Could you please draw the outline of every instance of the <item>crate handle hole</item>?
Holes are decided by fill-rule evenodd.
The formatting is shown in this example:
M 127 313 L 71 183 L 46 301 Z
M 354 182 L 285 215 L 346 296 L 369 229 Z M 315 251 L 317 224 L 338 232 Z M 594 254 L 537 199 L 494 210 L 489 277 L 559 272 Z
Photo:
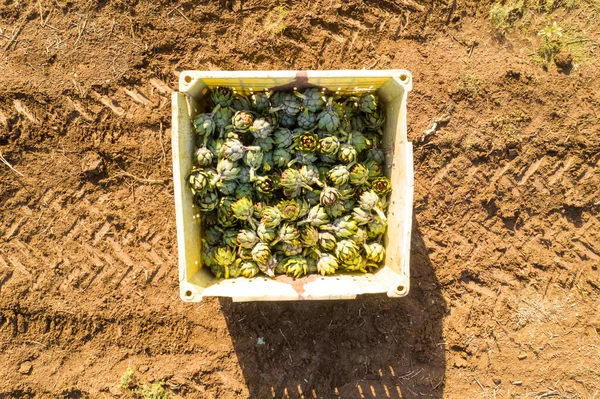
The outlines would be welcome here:
M 192 296 L 192 294 L 193 294 L 191 290 L 186 290 L 184 294 L 186 298 L 187 297 L 188 298 Z
M 405 286 L 402 285 L 398 285 L 396 289 L 396 291 L 398 294 L 402 294 L 405 290 Z
M 399 77 L 402 82 L 407 83 L 409 78 L 407 74 L 401 74 L 400 77 Z
M 187 84 L 191 83 L 192 79 L 192 77 L 188 75 L 185 75 L 184 78 L 185 83 Z

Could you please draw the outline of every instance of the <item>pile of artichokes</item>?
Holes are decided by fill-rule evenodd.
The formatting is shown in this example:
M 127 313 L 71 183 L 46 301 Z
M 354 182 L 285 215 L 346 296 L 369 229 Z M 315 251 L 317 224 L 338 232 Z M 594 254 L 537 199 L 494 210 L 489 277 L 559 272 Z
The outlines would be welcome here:
M 319 88 L 310 88 L 302 92 L 258 92 L 249 97 L 232 92 L 228 87 L 218 87 L 210 93 L 211 112 L 198 114 L 193 120 L 196 136 L 195 166 L 188 177 L 189 187 L 201 212 L 202 227 L 202 261 L 217 278 L 253 277 L 261 272 L 271 277 L 281 273 L 297 278 L 310 273 L 333 274 L 337 271 L 371 272 L 382 264 L 386 252 L 381 240 L 387 226 L 386 211 L 392 183 L 383 175 L 384 153 L 381 147 L 383 125 L 385 121 L 384 110 L 376 93 L 328 97 Z

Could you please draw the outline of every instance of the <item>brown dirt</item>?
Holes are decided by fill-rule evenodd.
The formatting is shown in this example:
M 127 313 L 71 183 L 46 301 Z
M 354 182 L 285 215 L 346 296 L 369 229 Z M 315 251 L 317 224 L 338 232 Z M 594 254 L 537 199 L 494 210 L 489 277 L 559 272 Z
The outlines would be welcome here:
M 0 152 L 23 177 L 0 164 L 0 398 L 55 397 L 128 397 L 116 384 L 128 366 L 142 382 L 163 381 L 171 397 L 212 398 L 398 398 L 514 398 L 537 397 L 592 398 L 600 395 L 600 222 L 598 215 L 600 200 L 600 82 L 596 59 L 565 74 L 551 66 L 546 72 L 532 61 L 530 40 L 517 32 L 503 36 L 488 24 L 488 2 L 371 1 L 249 2 L 47 1 L 3 1 L 0 8 Z M 412 246 L 412 285 L 409 297 L 395 301 L 378 295 L 345 302 L 234 304 L 227 300 L 209 299 L 191 306 L 178 300 L 175 227 L 171 176 L 170 94 L 182 69 L 272 69 L 403 68 L 413 71 L 414 89 L 409 98 L 409 136 L 415 143 L 415 218 Z M 588 12 L 553 13 L 564 24 L 580 24 L 596 42 L 599 32 Z M 451 119 L 422 143 L 416 142 L 433 120 L 451 109 Z

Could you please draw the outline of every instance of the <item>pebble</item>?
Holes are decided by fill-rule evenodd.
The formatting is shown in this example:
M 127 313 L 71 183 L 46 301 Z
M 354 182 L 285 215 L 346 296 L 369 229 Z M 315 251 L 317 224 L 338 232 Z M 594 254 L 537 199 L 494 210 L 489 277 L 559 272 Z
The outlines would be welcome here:
M 147 372 L 149 369 L 150 368 L 146 365 L 143 365 L 139 367 L 139 371 L 143 373 Z
M 32 370 L 33 367 L 31 362 L 27 361 L 26 361 L 22 363 L 21 364 L 18 371 L 22 374 L 30 374 Z
M 522 353 L 518 355 L 518 359 L 521 360 L 523 360 L 527 358 L 529 356 L 525 353 Z

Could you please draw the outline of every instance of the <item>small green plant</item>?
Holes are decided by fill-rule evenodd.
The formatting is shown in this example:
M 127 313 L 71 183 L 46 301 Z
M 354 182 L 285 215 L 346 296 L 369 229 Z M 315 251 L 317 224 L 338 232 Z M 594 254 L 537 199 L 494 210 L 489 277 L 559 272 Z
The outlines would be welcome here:
M 483 90 L 482 87 L 485 82 L 483 79 L 481 79 L 475 75 L 467 72 L 462 72 L 460 79 L 457 83 L 456 88 L 456 93 L 463 97 L 472 99 L 480 96 Z
M 522 17 L 525 11 L 524 1 L 520 0 L 511 0 L 506 2 L 496 2 L 492 4 L 490 11 L 490 20 L 493 26 L 504 33 L 513 29 L 515 23 Z
M 541 59 L 542 63 L 546 66 L 552 62 L 557 54 L 560 52 L 563 46 L 562 39 L 562 28 L 559 27 L 555 21 L 552 25 L 548 25 L 543 29 L 538 32 L 538 36 L 542 36 L 542 43 L 537 52 L 538 55 Z
M 122 389 L 128 390 L 135 398 L 150 399 L 169 399 L 168 393 L 166 391 L 163 386 L 163 382 L 159 381 L 152 383 L 149 387 L 146 383 L 140 385 L 134 374 L 134 369 L 128 368 L 121 377 L 117 386 Z
M 127 368 L 127 369 L 121 377 L 118 386 L 119 388 L 128 389 L 134 386 L 134 370 L 130 368 Z
M 273 36 L 277 35 L 287 28 L 284 22 L 285 17 L 288 15 L 288 11 L 282 6 L 279 6 L 270 11 L 267 15 L 263 23 L 264 30 L 268 32 Z

